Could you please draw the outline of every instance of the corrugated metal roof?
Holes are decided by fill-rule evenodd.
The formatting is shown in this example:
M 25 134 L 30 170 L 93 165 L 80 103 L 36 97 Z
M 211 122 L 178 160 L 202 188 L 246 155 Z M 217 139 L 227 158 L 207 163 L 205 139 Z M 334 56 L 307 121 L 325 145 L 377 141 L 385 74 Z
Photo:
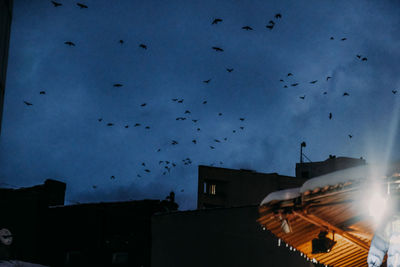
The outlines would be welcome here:
M 374 233 L 375 228 L 373 224 L 359 208 L 355 204 L 360 191 L 362 187 L 359 182 L 355 183 L 347 182 L 321 188 L 317 188 L 305 192 L 299 197 L 287 200 L 279 201 L 272 201 L 259 207 L 260 218 L 258 222 L 287 244 L 295 249 L 310 259 L 315 259 L 319 263 L 331 266 L 350 267 L 367 266 L 367 259 L 370 243 Z M 312 240 L 318 237 L 321 230 L 328 230 L 327 238 L 333 239 L 337 242 L 333 247 L 331 251 L 327 253 L 312 254 Z M 400 180 L 396 175 L 384 180 L 385 184 L 397 184 L 392 187 L 393 193 L 398 193 Z M 281 227 L 283 219 L 287 220 L 291 228 L 291 233 L 285 233 Z

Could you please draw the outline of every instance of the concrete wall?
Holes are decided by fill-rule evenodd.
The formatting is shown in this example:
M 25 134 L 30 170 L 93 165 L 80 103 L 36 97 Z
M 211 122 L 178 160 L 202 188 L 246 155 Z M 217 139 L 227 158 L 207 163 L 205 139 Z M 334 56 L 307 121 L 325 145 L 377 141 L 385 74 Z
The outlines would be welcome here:
M 277 238 L 267 231 L 263 231 L 261 227 L 256 221 L 258 217 L 258 206 L 249 206 L 247 207 L 210 209 L 154 215 L 152 219 L 152 267 L 219 267 L 223 266 L 236 267 L 250 267 L 255 266 L 282 267 L 309 267 L 314 265 L 300 256 L 299 252 L 291 251 L 283 245 L 279 247 Z
M 210 207 L 235 207 L 249 205 L 257 205 L 271 192 L 284 189 L 296 187 L 299 187 L 307 180 L 293 177 L 279 175 L 276 173 L 272 173 L 268 174 L 245 170 L 238 170 L 203 166 L 199 166 L 198 183 L 198 209 Z M 204 192 L 204 183 L 209 184 L 216 184 L 216 191 L 214 195 L 209 192 Z
M 0 0 L 0 134 L 1 132 L 1 125 L 2 119 L 3 107 L 5 88 L 6 78 L 6 74 L 8 59 L 9 44 L 10 34 L 10 30 L 12 18 L 12 6 L 13 0 Z

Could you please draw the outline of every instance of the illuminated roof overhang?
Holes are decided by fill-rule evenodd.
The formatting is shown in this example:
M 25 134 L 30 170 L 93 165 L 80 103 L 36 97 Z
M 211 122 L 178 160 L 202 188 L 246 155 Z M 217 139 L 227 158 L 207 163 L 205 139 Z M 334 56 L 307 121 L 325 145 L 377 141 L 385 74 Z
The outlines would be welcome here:
M 315 178 L 308 181 L 300 188 L 281 194 L 274 192 L 272 196 L 267 196 L 259 208 L 260 217 L 258 222 L 277 237 L 306 258 L 325 265 L 346 267 L 367 266 L 367 257 L 371 240 L 376 226 L 366 212 L 360 208 L 361 196 L 366 195 L 364 190 L 370 185 L 371 177 L 376 177 L 375 181 L 378 181 L 392 198 L 399 199 L 400 187 L 400 165 L 396 164 L 377 171 L 376 167 L 366 166 L 353 168 Z M 317 238 L 320 231 L 328 231 L 327 238 L 337 242 L 329 252 L 312 254 L 312 240 Z M 297 197 L 295 191 L 299 192 Z

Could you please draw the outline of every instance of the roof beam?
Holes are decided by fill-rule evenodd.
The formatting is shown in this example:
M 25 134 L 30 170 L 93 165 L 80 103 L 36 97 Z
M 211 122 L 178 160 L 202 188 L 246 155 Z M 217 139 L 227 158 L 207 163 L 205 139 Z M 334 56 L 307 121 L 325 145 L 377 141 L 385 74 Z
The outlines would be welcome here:
M 313 214 L 307 214 L 303 212 L 295 211 L 292 213 L 307 221 L 319 227 L 323 228 L 327 228 L 335 233 L 340 235 L 344 238 L 351 242 L 363 250 L 368 252 L 370 247 L 367 243 L 355 236 L 349 233 L 338 227 L 337 227 L 322 219 Z

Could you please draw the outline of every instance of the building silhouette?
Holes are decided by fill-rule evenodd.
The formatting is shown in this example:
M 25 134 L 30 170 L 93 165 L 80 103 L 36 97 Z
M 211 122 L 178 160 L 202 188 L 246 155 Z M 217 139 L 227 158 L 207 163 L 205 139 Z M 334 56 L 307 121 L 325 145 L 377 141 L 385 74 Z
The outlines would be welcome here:
M 296 177 L 306 179 L 312 178 L 336 171 L 358 166 L 365 165 L 366 163 L 365 159 L 361 158 L 360 159 L 347 157 L 337 157 L 333 155 L 329 155 L 329 158 L 324 161 L 300 163 L 296 163 Z
M 221 207 L 233 207 L 253 205 L 258 205 L 267 193 L 288 188 L 300 187 L 307 179 L 280 175 L 276 173 L 261 173 L 250 170 L 241 169 L 239 170 L 223 168 L 204 166 L 200 165 L 198 169 L 198 200 L 197 209 Z
M 6 78 L 6 74 L 8 61 L 9 45 L 10 35 L 12 16 L 12 12 L 13 0 L 0 0 L 0 134 L 1 130 L 3 107 L 5 90 Z

